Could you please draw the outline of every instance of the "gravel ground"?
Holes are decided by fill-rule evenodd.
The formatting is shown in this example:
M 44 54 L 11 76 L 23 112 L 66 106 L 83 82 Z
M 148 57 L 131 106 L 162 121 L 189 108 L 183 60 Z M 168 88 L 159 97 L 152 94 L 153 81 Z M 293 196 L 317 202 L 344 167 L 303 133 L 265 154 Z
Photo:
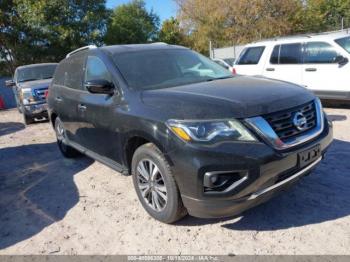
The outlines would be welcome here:
M 350 109 L 326 109 L 335 124 L 335 140 L 325 160 L 318 167 L 312 175 L 304 178 L 292 189 L 264 204 L 246 212 L 240 217 L 225 219 L 201 219 L 187 217 L 175 225 L 168 225 L 157 222 L 149 217 L 138 202 L 130 177 L 123 176 L 103 165 L 85 157 L 74 160 L 64 159 L 57 150 L 53 131 L 49 123 L 40 123 L 24 127 L 21 116 L 16 110 L 0 111 L 0 254 L 216 254 L 350 254 Z

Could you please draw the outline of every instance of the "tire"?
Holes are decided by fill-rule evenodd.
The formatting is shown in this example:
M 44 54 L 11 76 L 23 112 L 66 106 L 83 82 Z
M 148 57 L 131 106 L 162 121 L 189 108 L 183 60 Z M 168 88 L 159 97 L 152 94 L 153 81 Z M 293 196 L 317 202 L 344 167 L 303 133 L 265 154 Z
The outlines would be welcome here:
M 58 116 L 55 120 L 55 130 L 57 141 L 58 146 L 60 151 L 63 155 L 64 157 L 69 158 L 73 158 L 77 157 L 81 155 L 81 153 L 72 147 L 64 143 L 64 139 L 66 139 L 66 133 L 64 129 L 63 124 L 59 117 Z
M 34 119 L 32 117 L 28 116 L 24 113 L 23 112 L 23 116 L 25 125 L 29 125 L 33 123 L 34 123 Z
M 187 213 L 187 211 L 183 205 L 181 197 L 175 180 L 168 163 L 161 151 L 152 143 L 148 143 L 139 147 L 134 153 L 132 161 L 132 171 L 133 183 L 140 202 L 149 215 L 158 220 L 165 223 L 173 223 L 184 217 Z M 148 180 L 146 179 L 147 175 L 153 170 L 158 170 L 158 172 L 154 172 L 152 176 L 148 175 Z

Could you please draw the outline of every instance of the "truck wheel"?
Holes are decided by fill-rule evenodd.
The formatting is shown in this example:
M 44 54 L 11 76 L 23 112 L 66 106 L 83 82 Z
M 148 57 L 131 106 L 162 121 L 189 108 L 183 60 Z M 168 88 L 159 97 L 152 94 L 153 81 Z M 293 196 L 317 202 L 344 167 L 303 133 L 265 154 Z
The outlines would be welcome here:
M 138 197 L 145 210 L 154 218 L 165 223 L 172 223 L 184 217 L 187 213 L 187 211 L 183 205 L 181 197 L 176 183 L 168 163 L 161 151 L 152 143 L 148 143 L 141 146 L 134 153 L 132 161 L 132 174 L 134 186 Z
M 64 141 L 66 137 L 66 133 L 64 129 L 63 125 L 59 117 L 58 116 L 55 120 L 55 130 L 57 141 L 57 142 L 59 149 L 65 158 L 73 158 L 78 156 L 82 154 L 81 153 L 72 147 L 66 144 L 65 143 Z
M 25 125 L 29 125 L 33 123 L 34 123 L 34 119 L 32 117 L 28 116 L 24 113 L 23 112 L 24 121 Z

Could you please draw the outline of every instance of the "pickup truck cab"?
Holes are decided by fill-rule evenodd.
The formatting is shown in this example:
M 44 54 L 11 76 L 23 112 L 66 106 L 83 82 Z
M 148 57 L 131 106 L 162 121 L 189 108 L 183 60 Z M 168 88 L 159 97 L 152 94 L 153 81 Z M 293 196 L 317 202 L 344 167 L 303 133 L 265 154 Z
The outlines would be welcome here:
M 269 78 L 291 82 L 305 87 L 323 99 L 345 100 L 350 100 L 350 39 L 350 30 L 345 30 L 337 32 L 276 38 L 253 43 L 247 45 L 236 62 L 234 66 L 236 73 L 241 75 L 262 76 Z
M 23 118 L 26 125 L 33 123 L 37 119 L 48 118 L 47 110 L 47 106 L 45 94 L 48 90 L 48 88 L 52 80 L 53 75 L 57 65 L 57 63 L 43 63 L 41 64 L 36 64 L 21 66 L 16 68 L 13 79 L 6 81 L 6 86 L 13 87 L 14 94 L 19 112 L 23 114 Z
M 153 44 L 87 47 L 71 52 L 57 67 L 48 97 L 49 115 L 56 134 L 58 146 L 64 156 L 71 157 L 83 153 L 126 175 L 132 175 L 134 187 L 141 204 L 151 216 L 163 222 L 170 223 L 177 221 L 188 213 L 200 217 L 222 217 L 234 215 L 265 201 L 294 183 L 313 169 L 322 159 L 332 140 L 332 126 L 323 111 L 320 100 L 305 88 L 289 83 L 257 77 L 236 76 L 209 59 L 185 47 L 157 43 Z

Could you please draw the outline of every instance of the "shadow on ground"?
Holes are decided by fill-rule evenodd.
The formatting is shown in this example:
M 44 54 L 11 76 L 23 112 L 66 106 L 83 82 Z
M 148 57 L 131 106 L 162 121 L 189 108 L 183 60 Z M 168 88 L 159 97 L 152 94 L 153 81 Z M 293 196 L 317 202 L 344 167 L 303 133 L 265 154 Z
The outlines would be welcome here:
M 30 237 L 36 234 L 48 226 L 57 221 L 62 219 L 66 214 L 79 200 L 79 194 L 73 179 L 74 175 L 88 167 L 93 161 L 83 156 L 78 160 L 68 160 L 63 158 L 57 148 L 56 143 L 49 143 L 47 144 L 34 144 L 0 149 L 0 249 L 6 248 Z
M 277 196 L 266 203 L 245 212 L 238 219 L 233 222 L 232 218 L 220 219 L 200 219 L 192 217 L 187 217 L 178 223 L 178 225 L 193 226 L 223 222 L 223 227 L 232 230 L 247 230 L 266 231 L 284 229 L 320 223 L 345 217 L 350 215 L 350 200 L 349 196 L 350 184 L 350 143 L 345 141 L 335 140 L 328 152 L 324 160 L 311 175 L 304 178 L 296 185 L 289 190 Z
M 26 127 L 25 126 L 23 123 L 17 122 L 0 122 L 0 136 L 9 134 L 14 133 L 18 131 L 22 130 Z
M 345 115 L 336 115 L 332 114 L 334 115 L 328 115 L 328 119 L 334 122 L 339 121 L 345 121 L 347 120 L 347 116 Z

